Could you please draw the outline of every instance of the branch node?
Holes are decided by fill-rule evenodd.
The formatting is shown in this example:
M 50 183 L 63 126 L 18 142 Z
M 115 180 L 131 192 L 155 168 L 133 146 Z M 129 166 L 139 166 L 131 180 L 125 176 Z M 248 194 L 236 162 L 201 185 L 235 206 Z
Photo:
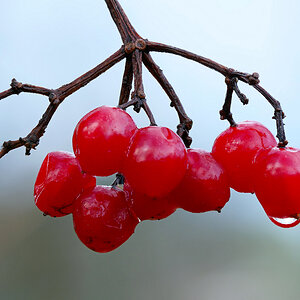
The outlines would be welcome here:
M 136 44 L 132 42 L 130 42 L 126 44 L 124 48 L 125 53 L 127 54 L 131 54 L 136 48 Z
M 138 97 L 136 97 L 136 101 L 133 107 L 133 110 L 138 113 L 139 113 L 142 107 L 143 107 L 143 103 L 145 99 L 142 99 Z
M 39 143 L 39 138 L 35 135 L 29 135 L 31 136 L 24 138 L 26 139 L 22 139 L 23 142 L 25 142 L 24 146 L 26 147 L 25 155 L 29 155 L 32 153 L 30 153 L 32 149 L 35 150 Z
M 189 131 L 192 125 L 191 125 L 189 121 L 187 124 L 183 123 L 178 124 L 177 129 L 177 134 L 180 136 L 184 143 L 187 148 L 189 148 L 192 142 L 192 138 L 189 135 Z M 191 119 L 190 121 L 192 122 Z
M 49 96 L 49 102 L 54 105 L 59 105 L 61 101 L 61 100 L 55 91 L 54 91 L 50 93 Z
M 20 82 L 19 82 L 14 78 L 13 78 L 10 85 L 11 87 L 17 95 L 21 93 L 22 92 L 22 88 L 23 84 Z
M 143 92 L 145 91 L 139 90 L 137 93 L 137 97 L 141 99 L 145 99 L 146 97 L 145 93 Z
M 4 146 L 2 147 L 9 151 L 10 150 L 12 149 L 12 141 L 10 140 L 5 142 L 4 142 L 2 146 Z
M 142 39 L 137 39 L 135 42 L 135 47 L 140 50 L 142 51 L 146 49 L 147 45 L 146 41 Z
M 49 95 L 49 101 L 52 102 L 56 99 L 57 99 L 57 95 L 53 92 L 52 91 Z
M 256 72 L 252 73 L 254 74 L 250 74 L 246 77 L 248 77 L 248 81 L 249 85 L 256 85 L 260 83 L 259 76 L 260 75 Z

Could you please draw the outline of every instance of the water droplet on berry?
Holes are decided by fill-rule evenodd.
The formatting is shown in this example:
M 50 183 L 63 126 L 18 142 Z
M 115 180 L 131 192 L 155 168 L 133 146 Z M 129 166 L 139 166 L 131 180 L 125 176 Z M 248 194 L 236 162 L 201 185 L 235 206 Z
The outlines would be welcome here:
M 269 219 L 276 225 L 283 228 L 290 228 L 294 227 L 300 223 L 300 219 L 292 218 L 278 218 L 270 217 L 269 215 Z

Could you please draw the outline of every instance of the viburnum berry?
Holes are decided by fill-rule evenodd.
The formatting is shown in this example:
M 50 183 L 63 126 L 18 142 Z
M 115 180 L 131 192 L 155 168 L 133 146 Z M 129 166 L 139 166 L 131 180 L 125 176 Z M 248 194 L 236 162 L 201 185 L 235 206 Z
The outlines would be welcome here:
M 86 114 L 79 122 L 74 130 L 73 139 L 73 150 L 84 172 L 92 175 L 101 176 L 107 176 L 122 170 L 122 163 L 131 138 L 137 128 L 130 115 L 121 109 L 114 107 L 102 106 Z
M 35 203 L 39 209 L 47 215 L 54 217 L 59 217 L 64 216 L 72 212 L 72 206 L 74 201 L 81 192 L 85 189 L 93 188 L 96 184 L 96 180 L 95 177 L 82 173 L 80 166 L 74 155 L 68 152 L 56 151 L 48 154 L 45 158 L 42 164 L 37 177 L 34 188 L 34 193 Z
M 271 149 L 259 152 L 256 157 L 254 162 L 256 177 L 255 176 L 254 187 L 255 193 L 266 213 L 269 217 L 278 218 L 289 218 L 300 219 L 300 201 L 299 194 L 300 172 L 300 149 L 290 148 L 292 147 L 282 148 L 275 147 Z
M 175 202 L 173 197 L 169 194 L 165 196 L 161 197 L 150 197 L 139 193 L 133 190 L 129 184 L 125 181 L 124 187 L 125 197 L 128 204 L 134 212 L 135 214 L 141 221 L 146 220 L 160 220 L 165 218 L 171 215 L 178 208 Z
M 137 193 L 151 197 L 161 197 L 166 195 L 174 189 L 183 177 L 186 170 L 187 159 L 186 154 L 186 149 L 182 141 L 178 135 L 168 128 L 155 126 L 150 126 L 137 130 L 131 141 L 124 164 L 124 174 L 126 179 L 130 185 Z
M 197 149 L 188 149 L 187 155 L 188 159 L 188 168 L 183 179 L 171 194 L 171 196 L 175 199 L 179 207 L 185 210 L 195 213 L 200 213 L 214 210 L 219 211 L 222 209 L 229 199 L 230 195 L 230 190 L 227 176 L 222 166 L 215 160 L 211 154 L 203 150 Z
M 107 186 L 97 186 L 92 190 L 90 190 L 83 193 L 76 199 L 74 206 L 73 215 L 74 229 L 79 239 L 89 248 L 94 251 L 103 253 L 111 251 L 123 244 L 133 233 L 139 221 L 127 205 L 124 192 L 120 189 Z
M 271 132 L 264 126 L 258 122 L 250 121 L 244 121 L 233 127 L 230 127 L 219 135 L 215 141 L 212 150 L 212 154 L 217 161 L 222 164 L 228 175 L 230 187 L 239 192 L 254 192 L 253 179 L 257 174 L 253 174 L 253 159 L 259 150 L 275 147 L 277 143 Z

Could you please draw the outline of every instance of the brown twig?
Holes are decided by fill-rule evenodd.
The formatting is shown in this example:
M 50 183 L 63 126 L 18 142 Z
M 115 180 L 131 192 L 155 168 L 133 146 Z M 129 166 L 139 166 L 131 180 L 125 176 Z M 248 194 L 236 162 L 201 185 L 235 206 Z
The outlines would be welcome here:
M 132 88 L 133 74 L 133 70 L 132 61 L 131 57 L 127 57 L 126 61 L 125 68 L 122 81 L 121 91 L 120 92 L 119 105 L 121 105 L 127 102 L 128 102 L 130 96 L 130 92 Z
M 224 104 L 222 108 L 223 109 L 219 111 L 221 120 L 228 120 L 228 121 L 232 127 L 235 126 L 236 126 L 236 124 L 232 116 L 231 110 L 231 106 L 232 100 L 234 82 L 236 82 L 236 78 L 233 78 L 231 79 L 227 77 L 225 78 L 225 82 L 227 86 L 227 90 Z
M 76 91 L 84 86 L 117 63 L 118 62 L 125 57 L 124 47 L 123 47 L 115 53 L 100 64 L 94 68 L 70 83 L 63 86 L 55 90 L 47 89 L 34 86 L 30 85 L 24 85 L 13 80 L 14 85 L 16 85 L 20 91 L 24 92 L 35 93 L 41 94 L 49 96 L 50 103 L 48 107 L 40 120 L 35 128 L 25 137 L 14 141 L 10 141 L 4 142 L 0 151 L 0 159 L 9 152 L 14 149 L 24 146 L 26 147 L 26 155 L 29 155 L 31 149 L 35 149 L 38 144 L 40 139 L 43 135 L 58 106 L 62 103 L 64 99 Z M 15 94 L 19 94 L 16 91 Z M 15 89 L 14 87 L 11 88 Z
M 177 133 L 183 140 L 186 146 L 189 147 L 191 144 L 192 140 L 189 136 L 189 131 L 192 126 L 192 121 L 187 115 L 179 98 L 174 90 L 172 86 L 167 79 L 160 68 L 154 61 L 149 53 L 143 53 L 143 61 L 148 70 L 159 83 L 163 89 L 169 97 L 171 101 L 171 106 L 175 108 L 177 112 L 179 119 L 180 124 L 178 125 L 178 129 Z
M 277 137 L 279 141 L 278 147 L 284 147 L 288 143 L 285 136 L 284 126 L 283 121 L 284 115 L 279 102 L 275 99 L 263 88 L 259 84 L 259 74 L 255 72 L 252 74 L 240 72 L 235 70 L 231 68 L 226 67 L 210 59 L 206 58 L 185 50 L 171 46 L 159 43 L 151 42 L 147 41 L 147 48 L 149 51 L 153 51 L 170 53 L 181 56 L 199 63 L 220 73 L 226 77 L 230 79 L 235 78 L 248 84 L 252 86 L 272 105 L 275 110 L 274 119 L 276 119 L 277 133 Z M 238 85 L 233 85 L 233 89 L 245 105 L 248 100 L 245 95 L 241 94 L 237 86 Z
M 11 88 L 1 93 L 0 94 L 0 100 L 1 100 L 7 97 L 15 94 L 18 95 L 22 92 L 29 93 L 33 93 L 48 96 L 53 92 L 53 90 L 37 86 L 27 84 L 23 84 L 20 82 L 19 82 L 14 78 L 13 77 L 11 84 Z
M 124 11 L 119 2 L 115 0 L 105 0 L 106 3 L 111 14 L 112 18 L 115 23 L 120 34 L 123 42 L 125 45 L 136 40 L 136 39 L 141 38 L 135 30 Z
M 234 91 L 242 103 L 243 105 L 247 105 L 249 103 L 249 99 L 242 93 L 241 92 L 237 84 L 238 83 L 238 79 L 234 77 L 231 79 L 235 79 L 232 82 L 232 86 Z
M 233 90 L 244 104 L 248 103 L 247 97 L 241 93 L 237 85 L 237 81 L 239 80 L 252 86 L 261 94 L 262 94 L 273 107 L 275 111 L 274 116 L 276 120 L 277 130 L 277 136 L 279 140 L 278 147 L 284 147 L 287 143 L 285 136 L 283 120 L 284 116 L 279 102 L 275 99 L 264 89 L 259 84 L 259 75 L 256 73 L 250 74 L 237 71 L 227 67 L 212 60 L 182 49 L 167 45 L 148 41 L 141 38 L 134 28 L 117 0 L 105 0 L 108 8 L 120 34 L 124 45 L 118 51 L 94 68 L 73 81 L 54 90 L 27 84 L 23 84 L 13 79 L 11 84 L 11 88 L 0 93 L 0 100 L 15 94 L 20 94 L 21 92 L 41 94 L 49 97 L 50 103 L 46 111 L 35 128 L 24 138 L 20 138 L 17 140 L 4 142 L 0 154 L 0 158 L 12 150 L 24 146 L 26 147 L 26 154 L 30 154 L 30 149 L 35 149 L 44 133 L 54 113 L 63 100 L 96 78 L 121 60 L 126 57 L 126 61 L 119 101 L 119 106 L 124 109 L 132 104 L 137 112 L 143 107 L 148 117 L 151 125 L 156 125 L 153 115 L 146 101 L 143 85 L 142 74 L 142 62 L 162 87 L 171 100 L 171 105 L 175 108 L 179 118 L 179 124 L 177 127 L 177 132 L 188 148 L 192 140 L 189 136 L 189 131 L 192 126 L 192 121 L 187 115 L 180 101 L 173 88 L 159 67 L 152 58 L 149 52 L 152 51 L 169 53 L 181 56 L 199 63 L 224 75 L 226 79 L 227 91 L 224 105 L 220 115 L 229 121 L 232 126 L 236 125 L 230 112 Z M 134 78 L 134 90 L 132 94 L 132 99 L 128 101 L 132 84 L 133 76 Z
M 274 114 L 273 119 L 277 120 L 276 121 L 277 133 L 277 137 L 279 141 L 278 146 L 278 147 L 282 148 L 286 146 L 288 142 L 285 135 L 283 119 L 285 118 L 285 115 L 281 107 L 281 106 L 280 102 L 273 97 L 263 88 L 259 85 L 254 85 L 253 87 L 262 95 L 263 95 L 272 106 L 274 109 Z
M 123 45 L 121 48 L 108 58 L 100 64 L 91 70 L 87 72 L 73 81 L 67 84 L 62 86 L 57 90 L 58 92 L 59 98 L 63 100 L 64 99 L 75 92 L 79 89 L 83 87 L 96 78 L 126 57 L 126 54 L 124 50 L 124 49 Z

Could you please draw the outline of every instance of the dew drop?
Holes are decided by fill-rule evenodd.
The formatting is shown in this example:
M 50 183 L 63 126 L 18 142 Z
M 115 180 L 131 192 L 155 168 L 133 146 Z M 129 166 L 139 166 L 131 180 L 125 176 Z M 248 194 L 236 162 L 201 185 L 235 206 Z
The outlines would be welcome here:
M 300 217 L 299 219 L 293 218 L 280 218 L 270 217 L 269 215 L 269 219 L 276 225 L 283 228 L 290 228 L 294 227 L 300 223 Z

